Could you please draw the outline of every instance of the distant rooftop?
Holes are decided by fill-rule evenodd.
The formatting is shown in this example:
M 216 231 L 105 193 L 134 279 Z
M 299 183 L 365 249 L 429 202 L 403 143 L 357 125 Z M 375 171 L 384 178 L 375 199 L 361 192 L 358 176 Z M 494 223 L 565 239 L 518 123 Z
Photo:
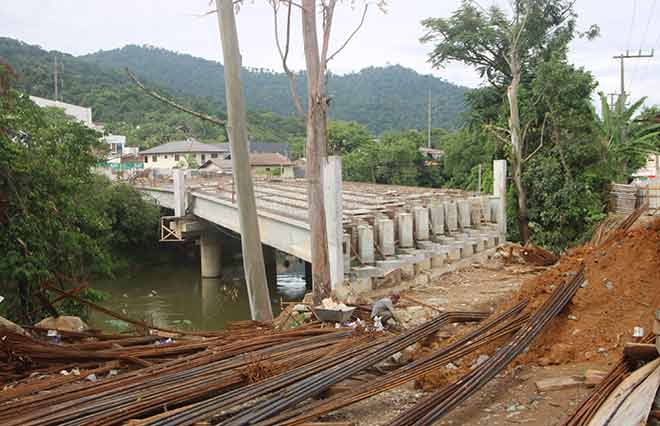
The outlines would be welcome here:
M 199 142 L 193 139 L 188 139 L 183 141 L 173 141 L 142 151 L 141 154 L 160 154 L 179 153 L 200 152 L 204 153 L 211 152 L 229 152 L 229 145 L 224 143 L 218 144 L 207 144 Z
M 62 109 L 68 115 L 82 122 L 89 127 L 94 127 L 92 120 L 92 112 L 91 108 L 48 99 L 35 96 L 30 96 L 30 99 L 36 104 L 41 107 L 53 107 Z
M 265 166 L 289 166 L 293 164 L 288 158 L 278 153 L 251 153 L 249 157 L 250 166 L 264 167 Z M 231 159 L 209 159 L 199 168 L 206 168 L 213 165 L 221 169 L 228 170 L 232 170 L 232 163 Z

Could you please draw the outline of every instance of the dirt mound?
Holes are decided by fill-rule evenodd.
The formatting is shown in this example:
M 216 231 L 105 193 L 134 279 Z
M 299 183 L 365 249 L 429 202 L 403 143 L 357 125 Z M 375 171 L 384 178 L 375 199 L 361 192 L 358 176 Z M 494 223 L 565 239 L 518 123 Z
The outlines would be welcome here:
M 584 246 L 571 251 L 561 258 L 558 265 L 524 284 L 518 295 L 518 300 L 528 297 L 531 301 L 529 309 L 535 309 L 540 306 L 559 283 L 569 280 L 578 269 L 581 262 L 585 263 L 587 284 L 579 289 L 571 304 L 558 316 L 533 344 L 528 353 L 520 358 L 520 362 L 532 362 L 544 365 L 573 362 L 606 360 L 605 353 L 620 353 L 624 342 L 631 341 L 634 326 L 643 326 L 647 332 L 652 324 L 653 312 L 660 307 L 660 218 L 655 221 L 618 235 L 608 243 L 599 247 Z

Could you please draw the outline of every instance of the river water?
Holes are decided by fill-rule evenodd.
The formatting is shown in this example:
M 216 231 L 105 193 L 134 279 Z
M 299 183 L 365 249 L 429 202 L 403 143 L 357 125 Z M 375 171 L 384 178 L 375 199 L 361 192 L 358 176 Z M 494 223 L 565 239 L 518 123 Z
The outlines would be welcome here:
M 101 303 L 105 307 L 134 319 L 142 320 L 159 327 L 187 330 L 218 330 L 224 328 L 227 321 L 251 319 L 246 287 L 240 260 L 229 266 L 223 266 L 223 274 L 221 278 L 213 279 L 201 278 L 198 259 L 188 259 L 182 264 L 167 264 L 143 268 L 127 276 L 121 276 L 111 280 L 99 280 L 91 285 L 107 294 L 108 298 Z M 278 256 L 277 275 L 277 285 L 269 286 L 272 308 L 276 316 L 281 310 L 281 301 L 301 300 L 305 293 L 304 263 L 292 259 L 287 262 L 284 257 Z M 108 331 L 124 331 L 128 329 L 128 324 L 101 313 L 93 312 L 89 321 L 92 327 Z

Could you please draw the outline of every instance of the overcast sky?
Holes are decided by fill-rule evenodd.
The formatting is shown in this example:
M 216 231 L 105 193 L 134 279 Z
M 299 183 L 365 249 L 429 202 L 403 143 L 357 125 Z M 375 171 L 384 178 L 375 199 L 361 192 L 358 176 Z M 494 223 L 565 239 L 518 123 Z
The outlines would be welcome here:
M 209 0 L 1 0 L 0 5 L 0 35 L 19 39 L 49 50 L 57 50 L 77 55 L 121 47 L 127 44 L 147 44 L 214 60 L 220 59 L 219 36 L 215 15 L 202 16 L 213 8 Z M 626 89 L 633 99 L 646 95 L 652 103 L 660 103 L 660 5 L 656 5 L 657 0 L 577 0 L 578 26 L 583 30 L 596 23 L 601 27 L 601 37 L 595 41 L 576 40 L 571 47 L 571 60 L 591 71 L 599 82 L 599 89 L 607 93 L 619 91 L 619 63 L 612 58 L 628 49 L 632 51 L 657 49 L 659 56 L 651 59 L 631 59 L 626 62 Z M 419 21 L 428 17 L 446 17 L 459 6 L 461 0 L 388 0 L 388 13 L 383 13 L 373 6 L 369 10 L 364 27 L 347 47 L 331 64 L 332 72 L 347 73 L 372 65 L 401 64 L 425 74 L 431 73 L 452 82 L 472 87 L 480 85 L 480 79 L 472 69 L 456 64 L 434 71 L 426 61 L 432 46 L 420 44 L 419 39 L 424 33 Z M 239 34 L 244 66 L 280 70 L 280 63 L 274 47 L 272 11 L 265 0 L 248 0 L 238 14 Z M 352 1 L 346 0 L 338 9 L 332 38 L 333 46 L 338 47 L 360 20 L 362 1 L 355 1 L 356 9 L 350 7 Z M 299 26 L 295 26 L 291 64 L 294 69 L 302 68 L 303 62 Z M 507 6 L 506 0 L 479 0 L 484 7 L 496 3 Z

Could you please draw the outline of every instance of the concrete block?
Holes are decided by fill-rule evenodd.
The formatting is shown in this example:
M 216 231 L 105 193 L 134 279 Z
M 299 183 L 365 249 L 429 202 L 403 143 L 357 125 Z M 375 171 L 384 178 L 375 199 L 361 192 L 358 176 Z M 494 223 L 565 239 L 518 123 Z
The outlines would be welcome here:
M 444 234 L 445 230 L 445 217 L 444 206 L 440 203 L 435 203 L 430 205 L 429 208 L 430 220 L 432 232 L 433 236 L 439 236 Z
M 462 242 L 458 242 L 454 243 L 449 246 L 448 255 L 448 260 L 451 262 L 457 261 L 461 259 L 463 250 L 464 248 L 464 243 Z
M 458 223 L 460 228 L 463 229 L 471 227 L 471 205 L 470 201 L 466 199 L 462 199 L 457 202 L 458 214 Z
M 397 213 L 396 217 L 397 223 L 397 228 L 399 244 L 399 247 L 404 248 L 412 248 L 414 244 L 413 235 L 413 217 L 411 213 L 401 211 Z
M 470 199 L 470 206 L 471 212 L 470 210 L 471 222 L 472 226 L 479 226 L 482 220 L 482 210 L 481 197 L 474 197 Z
M 451 201 L 447 201 L 443 203 L 445 214 L 445 222 L 447 231 L 449 232 L 458 231 L 458 215 L 457 206 L 455 202 Z
M 446 255 L 447 254 L 444 253 L 437 255 L 431 257 L 431 267 L 432 269 L 436 269 L 442 267 L 445 263 Z
M 417 245 L 418 249 L 429 250 L 434 250 L 437 244 L 431 241 L 417 241 Z
M 369 225 L 364 224 L 362 225 L 358 225 L 358 252 L 360 259 L 362 263 L 367 265 L 375 263 L 375 255 L 374 242 L 373 227 Z
M 413 210 L 414 219 L 415 235 L 415 239 L 418 241 L 424 241 L 428 240 L 430 236 L 429 229 L 429 213 L 428 208 L 420 206 L 416 206 Z
M 480 195 L 481 209 L 482 217 L 485 222 L 491 222 L 493 221 L 491 213 L 490 202 L 490 196 L 486 195 L 482 195 L 481 197 Z
M 362 278 L 357 278 L 350 281 L 350 286 L 353 291 L 357 293 L 363 293 L 371 291 L 373 288 L 372 277 L 364 277 Z
M 350 273 L 351 267 L 351 239 L 348 234 L 344 233 L 343 236 L 343 252 L 344 260 L 343 264 L 344 274 Z
M 376 227 L 377 239 L 381 254 L 384 256 L 393 256 L 395 253 L 394 224 L 392 220 L 388 218 L 378 218 L 375 222 Z
M 381 269 L 374 266 L 361 266 L 352 268 L 351 273 L 354 277 L 359 279 L 362 278 L 370 278 L 375 276 L 379 276 L 383 274 L 383 272 Z

